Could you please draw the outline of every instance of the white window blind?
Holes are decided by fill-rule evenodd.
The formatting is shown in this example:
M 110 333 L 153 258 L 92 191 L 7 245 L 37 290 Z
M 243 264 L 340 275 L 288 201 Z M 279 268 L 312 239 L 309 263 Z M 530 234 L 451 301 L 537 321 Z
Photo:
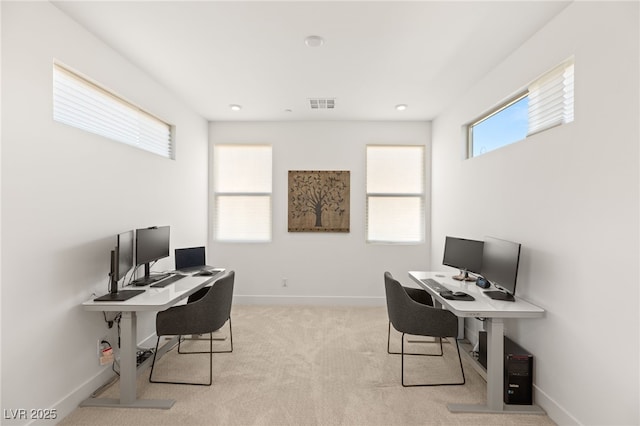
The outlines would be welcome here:
M 169 158 L 174 158 L 171 126 L 147 112 L 128 102 L 96 84 L 65 68 L 58 64 L 54 64 L 53 77 L 53 108 L 54 120 L 96 134 Z
M 253 242 L 266 242 L 271 241 L 272 218 L 271 210 L 272 182 L 272 147 L 267 145 L 214 145 L 213 163 L 214 215 L 214 238 L 218 241 Z
M 424 199 L 425 175 L 424 146 L 391 146 L 369 145 L 366 153 L 367 229 L 367 242 L 402 243 L 415 243 L 424 241 Z
M 557 125 L 571 122 L 574 118 L 574 61 L 571 59 L 552 70 L 531 84 L 528 89 L 529 104 L 528 109 L 528 135 L 544 130 Z

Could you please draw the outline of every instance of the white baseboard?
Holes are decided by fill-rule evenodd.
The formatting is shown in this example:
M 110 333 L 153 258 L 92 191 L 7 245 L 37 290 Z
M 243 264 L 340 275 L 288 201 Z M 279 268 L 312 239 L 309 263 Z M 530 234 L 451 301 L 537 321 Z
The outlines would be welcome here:
M 115 375 L 115 374 L 110 367 L 104 367 L 101 371 L 58 401 L 52 408 L 56 410 L 56 417 L 58 418 L 49 424 L 55 424 L 59 422 L 78 408 L 79 404 L 87 398 L 94 392 L 102 386 L 109 382 Z M 48 422 L 44 421 L 38 420 L 38 424 L 45 424 Z M 36 420 L 35 420 L 28 424 L 33 424 Z
M 572 425 L 581 425 L 581 423 L 534 383 L 533 385 L 534 399 L 535 404 L 541 407 L 546 413 L 556 424 L 565 426 Z M 478 340 L 478 332 L 483 330 L 479 330 L 473 327 L 465 327 L 465 335 L 474 347 Z M 474 339 L 469 339 L 469 337 L 474 337 Z M 486 372 L 484 378 L 486 381 Z
M 547 394 L 534 384 L 534 399 L 535 403 L 544 409 L 547 414 L 556 424 L 565 426 L 566 425 L 580 425 L 581 423 Z
M 386 302 L 386 297 L 369 297 L 347 296 L 285 296 L 263 295 L 234 295 L 234 304 L 243 305 L 306 305 L 329 306 L 385 306 Z
M 56 409 L 57 419 L 50 424 L 55 424 L 78 408 L 79 404 L 101 387 L 109 382 L 116 375 L 110 366 L 104 368 L 98 373 L 57 402 L 52 408 Z M 156 339 L 155 332 L 142 340 L 138 346 L 143 347 L 155 347 Z M 37 424 L 46 424 L 39 420 Z M 116 383 L 114 386 L 118 386 Z M 34 424 L 32 422 L 28 424 Z

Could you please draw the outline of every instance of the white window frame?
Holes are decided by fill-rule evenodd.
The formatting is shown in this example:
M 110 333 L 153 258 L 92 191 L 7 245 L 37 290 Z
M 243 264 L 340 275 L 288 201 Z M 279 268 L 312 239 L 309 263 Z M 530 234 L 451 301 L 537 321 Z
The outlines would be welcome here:
M 68 125 L 171 159 L 175 158 L 174 141 L 175 127 L 95 82 L 83 76 L 58 62 L 53 63 L 53 120 Z
M 366 242 L 374 244 L 402 244 L 407 245 L 424 243 L 425 239 L 426 203 L 426 147 L 423 145 L 376 145 L 372 144 L 366 146 L 366 232 Z M 420 151 L 419 189 L 413 191 L 409 190 L 376 191 L 372 189 L 369 177 L 371 170 L 371 165 L 369 161 L 369 152 L 370 148 L 393 149 L 416 149 Z M 418 211 L 415 217 L 409 217 L 418 229 L 413 231 L 412 236 L 401 232 L 393 235 L 380 238 L 371 233 L 381 232 L 372 230 L 371 217 L 374 213 L 372 209 L 373 204 L 377 201 L 385 202 L 395 200 L 399 203 L 405 202 L 418 201 Z M 398 210 L 396 220 L 405 212 Z M 398 164 L 390 166 L 392 168 L 401 168 L 403 165 Z
M 507 109 L 524 98 L 528 97 L 528 128 L 525 138 L 554 127 L 572 122 L 574 118 L 574 76 L 575 62 L 573 57 L 571 57 L 530 83 L 526 89 L 515 96 L 493 108 L 472 122 L 466 125 L 467 131 L 467 158 L 473 158 L 483 154 L 473 155 L 473 130 L 478 124 Z M 519 140 L 514 140 L 503 146 L 519 142 Z
M 213 240 L 217 242 L 252 243 L 266 243 L 272 241 L 272 185 L 273 149 L 271 145 L 248 144 L 214 144 L 213 149 L 213 170 L 211 175 L 213 192 Z M 249 154 L 246 159 L 238 158 L 238 154 L 242 155 L 241 150 L 249 150 L 253 148 L 260 150 L 268 149 L 268 164 L 257 165 L 251 162 L 264 155 L 253 156 Z M 261 170 L 260 176 L 250 178 L 244 183 L 237 186 L 223 183 L 233 181 L 233 173 L 239 173 L 246 176 L 253 170 Z M 227 161 L 234 156 L 234 150 L 236 163 L 229 168 L 221 167 L 220 162 Z

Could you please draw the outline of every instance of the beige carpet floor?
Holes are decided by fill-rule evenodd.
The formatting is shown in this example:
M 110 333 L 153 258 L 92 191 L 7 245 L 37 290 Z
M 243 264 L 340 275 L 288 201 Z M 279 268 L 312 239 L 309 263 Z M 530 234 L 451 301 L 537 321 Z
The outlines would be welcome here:
M 89 408 L 79 408 L 61 421 L 61 425 L 500 425 L 554 425 L 546 415 L 451 414 L 446 407 L 446 403 L 483 403 L 486 399 L 485 382 L 463 358 L 467 385 L 423 388 L 402 388 L 400 381 L 400 356 L 386 354 L 387 313 L 384 307 L 243 306 L 234 306 L 232 312 L 234 353 L 214 354 L 213 369 L 214 384 L 210 387 L 158 384 L 148 383 L 148 372 L 138 378 L 138 398 L 174 398 L 177 403 L 169 410 Z M 405 364 L 407 381 L 459 380 L 455 344 L 445 344 L 445 357 L 411 357 Z M 208 376 L 207 355 L 180 355 L 173 349 L 158 362 L 157 379 L 190 380 L 206 380 Z M 435 344 L 415 343 L 409 350 L 433 351 L 437 349 Z M 104 397 L 118 397 L 117 383 L 100 395 Z M 393 349 L 399 349 L 399 334 L 392 334 Z M 205 348 L 208 342 L 188 342 L 192 347 Z M 219 348 L 229 342 L 218 342 Z

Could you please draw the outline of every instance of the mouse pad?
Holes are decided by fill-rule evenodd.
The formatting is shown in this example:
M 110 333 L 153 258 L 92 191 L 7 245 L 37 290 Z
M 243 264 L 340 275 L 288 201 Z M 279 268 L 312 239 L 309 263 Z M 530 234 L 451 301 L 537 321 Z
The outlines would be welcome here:
M 476 299 L 472 296 L 467 294 L 463 296 L 453 296 L 455 295 L 448 293 L 444 292 L 439 294 L 446 299 L 451 300 L 468 301 L 472 301 Z

